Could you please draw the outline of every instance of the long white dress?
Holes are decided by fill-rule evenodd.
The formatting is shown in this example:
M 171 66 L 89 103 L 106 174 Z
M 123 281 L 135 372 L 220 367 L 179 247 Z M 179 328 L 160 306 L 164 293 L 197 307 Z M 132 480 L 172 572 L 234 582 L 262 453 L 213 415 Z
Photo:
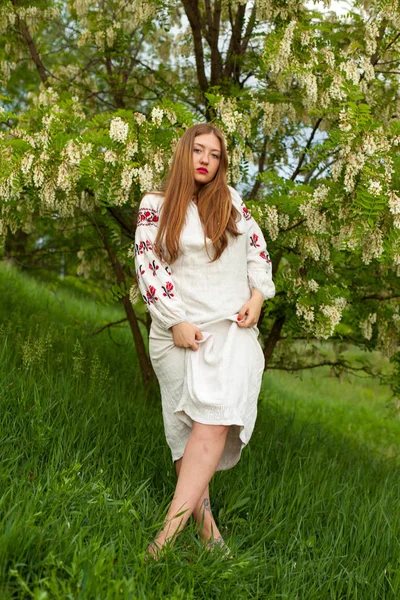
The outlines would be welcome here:
M 150 193 L 145 195 L 140 205 L 135 241 L 136 273 L 140 290 L 152 318 L 149 340 L 150 358 L 161 389 L 163 417 L 166 438 L 174 461 L 182 457 L 194 420 L 201 423 L 230 425 L 226 444 L 217 470 L 229 469 L 238 462 L 243 447 L 248 443 L 255 425 L 258 398 L 264 366 L 263 352 L 258 341 L 258 328 L 239 328 L 236 321 L 241 306 L 250 299 L 252 288 L 258 289 L 265 299 L 272 298 L 276 292 L 272 279 L 272 266 L 262 232 L 235 190 L 230 188 L 233 203 L 241 215 L 237 226 L 242 235 L 235 238 L 230 235 L 228 245 L 218 260 L 210 263 L 213 248 L 210 239 L 205 239 L 211 250 L 207 254 L 202 226 L 196 204 L 191 201 L 181 237 L 179 257 L 171 266 L 158 258 L 153 251 L 162 205 L 162 196 Z M 184 321 L 194 324 L 202 330 L 203 338 L 198 351 L 175 347 L 170 327 Z

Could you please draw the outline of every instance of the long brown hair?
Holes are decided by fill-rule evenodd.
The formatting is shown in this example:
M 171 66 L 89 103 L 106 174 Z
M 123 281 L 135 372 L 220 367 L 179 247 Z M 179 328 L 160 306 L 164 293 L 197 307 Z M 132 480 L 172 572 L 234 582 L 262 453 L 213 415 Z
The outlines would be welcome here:
M 201 187 L 198 192 L 198 212 L 203 227 L 205 244 L 207 236 L 211 241 L 214 248 L 214 254 L 212 262 L 218 259 L 227 246 L 228 242 L 228 235 L 240 236 L 236 224 L 239 218 L 239 213 L 232 204 L 231 195 L 227 182 L 228 157 L 225 143 L 222 133 L 215 127 L 209 124 L 198 124 L 188 128 L 178 143 L 174 153 L 171 169 L 163 191 L 164 197 L 158 231 L 154 246 L 156 254 L 171 263 L 177 259 L 180 251 L 180 237 L 185 221 L 187 210 L 196 189 L 193 171 L 193 150 L 195 138 L 200 135 L 212 133 L 219 139 L 221 146 L 221 154 L 219 168 L 213 180 Z

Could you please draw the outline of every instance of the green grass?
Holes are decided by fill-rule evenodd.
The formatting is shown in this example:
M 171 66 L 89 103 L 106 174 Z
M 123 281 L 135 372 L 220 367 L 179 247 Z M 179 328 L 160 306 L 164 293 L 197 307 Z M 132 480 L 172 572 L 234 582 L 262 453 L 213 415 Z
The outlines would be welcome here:
M 215 474 L 210 488 L 215 516 L 235 556 L 229 561 L 205 553 L 197 541 L 193 524 L 189 524 L 173 548 L 159 563 L 143 563 L 144 550 L 154 535 L 172 495 L 175 482 L 169 450 L 165 442 L 158 394 L 148 397 L 143 389 L 129 331 L 126 326 L 94 336 L 88 334 L 107 322 L 122 318 L 118 308 L 105 308 L 63 289 L 56 293 L 4 266 L 0 266 L 0 357 L 1 447 L 0 492 L 0 598 L 50 599 L 240 599 L 257 598 L 365 600 L 400 598 L 399 421 L 390 402 L 390 392 L 372 380 L 350 378 L 340 382 L 324 371 L 305 374 L 302 380 L 288 374 L 268 373 L 265 377 L 255 432 L 238 465 L 230 471 Z

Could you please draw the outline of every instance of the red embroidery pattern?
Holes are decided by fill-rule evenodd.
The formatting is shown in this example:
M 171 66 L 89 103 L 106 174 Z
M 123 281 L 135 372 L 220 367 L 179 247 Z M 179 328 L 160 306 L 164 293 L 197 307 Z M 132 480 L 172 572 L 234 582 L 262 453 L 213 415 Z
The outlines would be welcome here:
M 157 273 L 156 273 L 159 268 L 159 267 L 156 263 L 154 259 L 150 264 L 149 262 L 149 268 L 152 272 L 154 277 L 155 276 L 156 276 Z
M 261 246 L 258 244 L 259 235 L 255 234 L 255 233 L 250 236 L 250 245 L 256 248 Z
M 153 209 L 149 208 L 140 208 L 138 214 L 137 222 L 137 226 L 145 225 L 146 226 L 155 224 L 159 222 L 159 217 L 157 211 Z
M 260 254 L 260 257 L 264 259 L 266 262 L 267 263 L 271 263 L 270 255 L 266 251 L 262 251 Z
M 172 274 L 172 272 L 169 266 L 167 264 L 165 267 L 165 270 L 170 277 Z
M 174 297 L 174 295 L 172 292 L 172 291 L 174 287 L 172 283 L 167 281 L 165 286 L 161 286 L 164 291 L 163 296 L 170 298 Z
M 149 286 L 149 288 L 146 292 L 146 296 L 142 296 L 146 304 L 149 305 L 156 302 L 159 299 L 156 295 L 156 288 L 153 286 Z
M 250 220 L 251 218 L 251 214 L 249 210 L 242 201 L 241 205 L 242 213 L 243 217 L 247 220 Z
M 144 251 L 151 251 L 152 249 L 152 245 L 150 241 L 148 240 L 144 240 L 146 241 L 142 241 L 138 244 L 135 244 L 135 256 L 144 254 Z

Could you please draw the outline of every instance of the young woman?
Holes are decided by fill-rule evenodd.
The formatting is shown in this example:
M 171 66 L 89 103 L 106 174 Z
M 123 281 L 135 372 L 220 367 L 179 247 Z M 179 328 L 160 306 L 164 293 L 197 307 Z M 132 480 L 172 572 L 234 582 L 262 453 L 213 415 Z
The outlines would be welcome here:
M 177 144 L 169 177 L 163 193 L 147 193 L 140 203 L 135 244 L 135 259 L 139 286 L 152 318 L 149 342 L 151 360 L 160 385 L 165 432 L 178 477 L 176 488 L 162 529 L 147 549 L 148 554 L 158 556 L 163 547 L 174 540 L 192 514 L 199 525 L 201 535 L 208 547 L 225 544 L 211 512 L 208 485 L 215 471 L 231 468 L 238 462 L 242 449 L 249 441 L 255 424 L 257 404 L 264 364 L 263 354 L 257 339 L 258 334 L 257 323 L 264 300 L 274 296 L 275 288 L 271 277 L 272 267 L 262 232 L 235 190 L 226 184 L 228 157 L 222 133 L 210 124 L 199 124 L 188 129 Z

